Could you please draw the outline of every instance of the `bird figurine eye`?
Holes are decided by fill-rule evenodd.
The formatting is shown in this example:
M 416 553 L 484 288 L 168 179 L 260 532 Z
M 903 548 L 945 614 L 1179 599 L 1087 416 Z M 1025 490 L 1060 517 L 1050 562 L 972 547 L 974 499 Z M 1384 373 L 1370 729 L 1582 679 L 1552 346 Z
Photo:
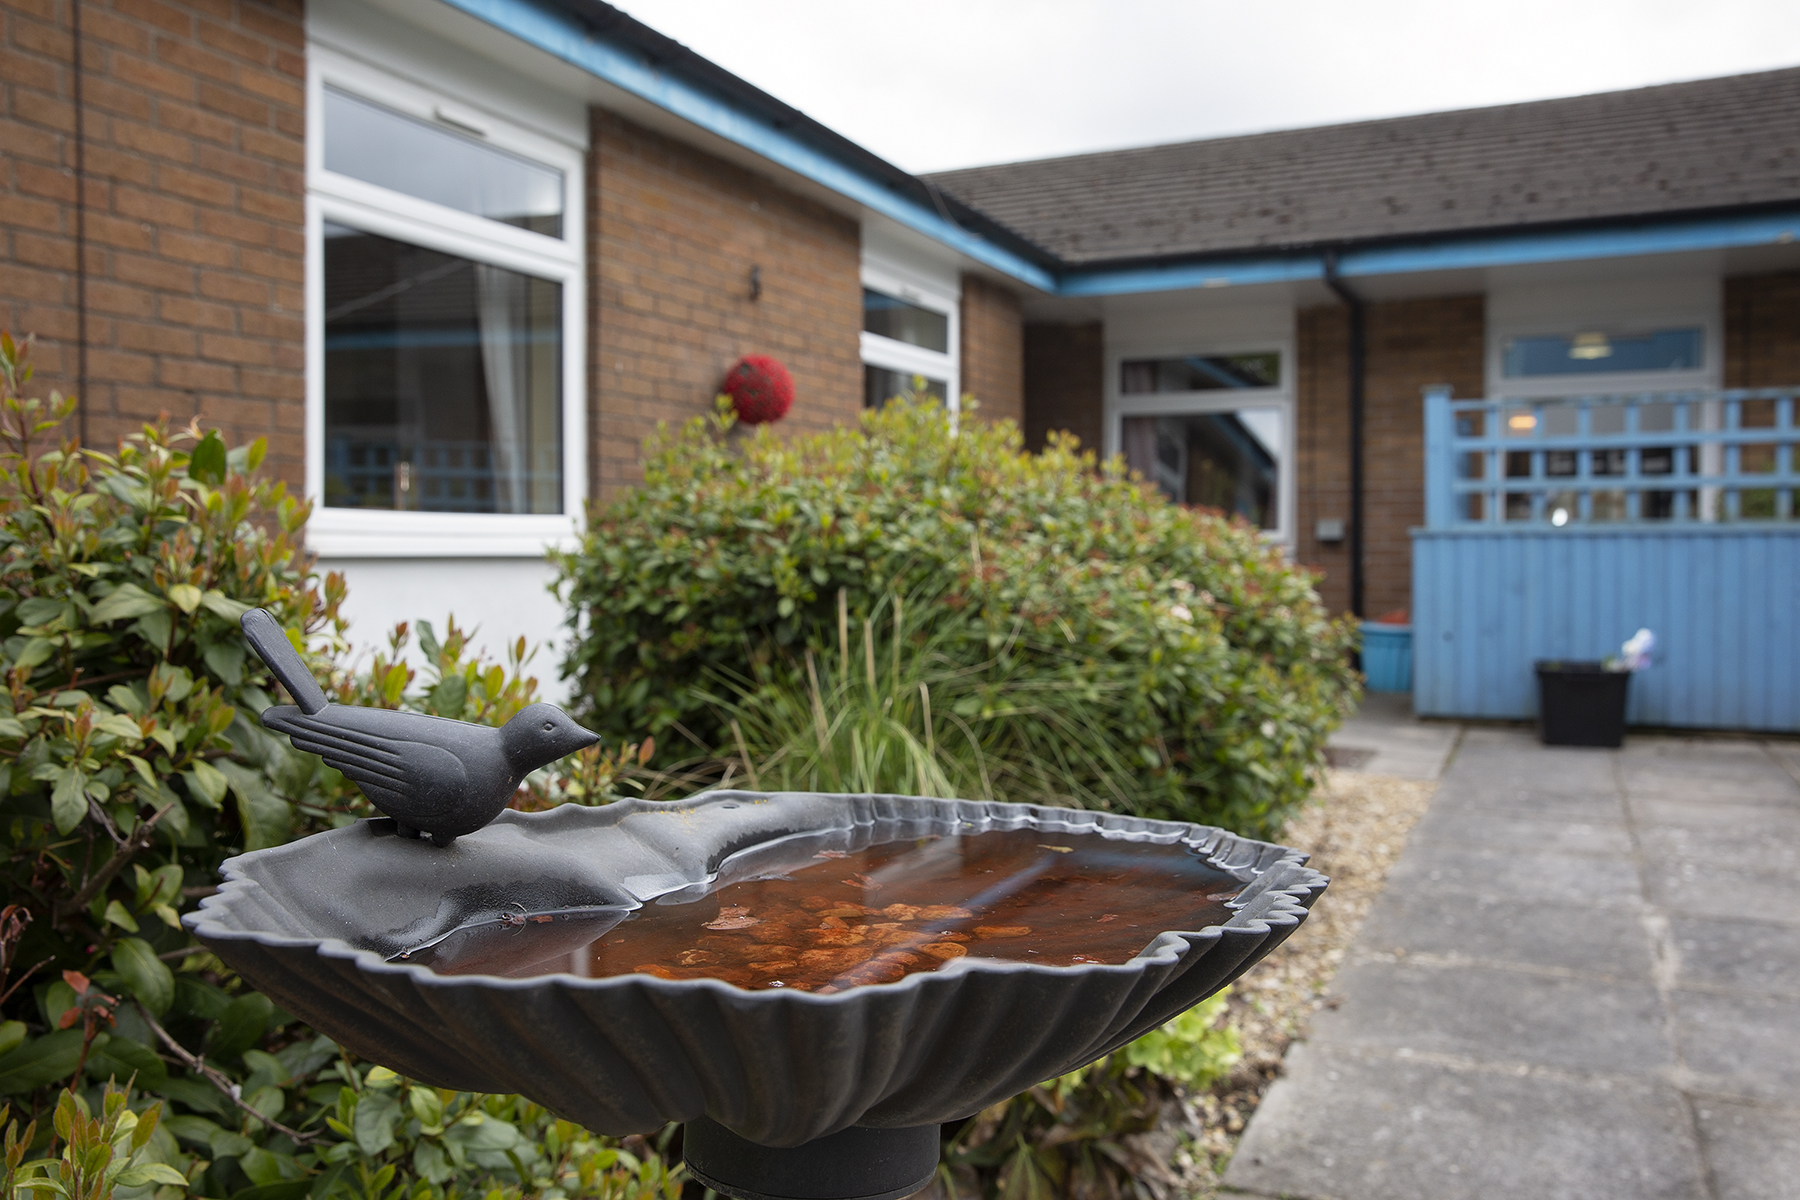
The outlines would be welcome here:
M 547 721 L 543 724 L 543 729 L 548 732 L 554 730 L 554 723 Z

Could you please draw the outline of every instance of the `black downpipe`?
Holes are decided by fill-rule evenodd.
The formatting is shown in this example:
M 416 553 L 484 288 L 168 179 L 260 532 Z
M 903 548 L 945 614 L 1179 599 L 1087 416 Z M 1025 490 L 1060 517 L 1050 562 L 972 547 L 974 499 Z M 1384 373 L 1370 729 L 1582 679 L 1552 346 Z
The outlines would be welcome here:
M 1348 534 L 1350 561 L 1350 605 L 1353 616 L 1364 617 L 1364 414 L 1366 363 L 1366 303 L 1339 277 L 1337 252 L 1328 250 L 1324 257 L 1324 282 L 1348 307 L 1349 319 L 1350 522 Z

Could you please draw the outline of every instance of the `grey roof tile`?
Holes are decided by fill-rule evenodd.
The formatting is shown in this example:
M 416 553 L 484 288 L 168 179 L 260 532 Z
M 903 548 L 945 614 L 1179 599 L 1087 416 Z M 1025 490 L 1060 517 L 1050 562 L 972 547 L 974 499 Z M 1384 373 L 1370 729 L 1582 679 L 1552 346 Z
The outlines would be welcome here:
M 1800 200 L 1800 67 L 1610 93 L 940 172 L 924 178 L 1074 266 L 1113 260 L 1275 249 L 1338 241 L 1494 230 L 1552 223 L 1662 215 Z

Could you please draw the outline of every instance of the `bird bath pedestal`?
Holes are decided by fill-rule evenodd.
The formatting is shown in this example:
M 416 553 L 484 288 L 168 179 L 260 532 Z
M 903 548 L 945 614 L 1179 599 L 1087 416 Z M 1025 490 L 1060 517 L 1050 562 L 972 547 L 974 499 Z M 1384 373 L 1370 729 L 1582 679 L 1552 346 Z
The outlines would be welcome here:
M 620 1137 L 686 1121 L 685 1152 L 692 1173 L 719 1192 L 752 1200 L 838 1200 L 903 1196 L 927 1184 L 937 1161 L 937 1129 L 1118 1048 L 1224 987 L 1293 931 L 1327 882 L 1296 852 L 1205 827 L 1043 807 L 906 797 L 717 792 L 673 803 L 627 802 L 530 814 L 509 811 L 444 848 L 396 835 L 393 820 L 368 821 L 227 861 L 223 887 L 187 919 L 200 939 L 255 987 L 356 1054 L 431 1085 L 465 1091 L 520 1093 L 597 1132 Z M 940 922 L 941 938 L 964 940 L 941 967 L 881 983 L 853 973 L 828 986 L 734 983 L 680 971 L 577 974 L 600 939 L 641 929 L 683 903 L 725 914 L 719 890 L 890 846 L 945 846 L 964 856 L 1009 830 L 1056 857 L 1082 838 L 1129 854 L 1185 852 L 1214 883 L 1217 917 L 1199 929 L 1145 924 L 1141 948 L 1106 962 L 1008 961 L 984 952 L 982 914 L 970 917 L 976 940 Z M 1133 912 L 1133 887 L 1120 885 L 1112 910 Z M 905 926 L 903 918 L 845 934 L 858 938 Z M 731 929 L 755 918 L 734 917 L 705 927 Z M 989 904 L 1006 888 L 955 903 Z M 1172 921 L 1162 900 L 1145 920 Z

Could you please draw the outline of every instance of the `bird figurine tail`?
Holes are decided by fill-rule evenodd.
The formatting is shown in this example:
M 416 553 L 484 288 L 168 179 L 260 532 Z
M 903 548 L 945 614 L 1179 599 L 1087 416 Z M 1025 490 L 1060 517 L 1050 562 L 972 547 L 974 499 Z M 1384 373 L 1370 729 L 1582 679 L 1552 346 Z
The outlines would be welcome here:
M 240 625 L 251 647 L 274 674 L 304 714 L 315 715 L 326 707 L 327 700 L 321 688 L 277 621 L 264 609 L 251 609 L 241 616 Z

